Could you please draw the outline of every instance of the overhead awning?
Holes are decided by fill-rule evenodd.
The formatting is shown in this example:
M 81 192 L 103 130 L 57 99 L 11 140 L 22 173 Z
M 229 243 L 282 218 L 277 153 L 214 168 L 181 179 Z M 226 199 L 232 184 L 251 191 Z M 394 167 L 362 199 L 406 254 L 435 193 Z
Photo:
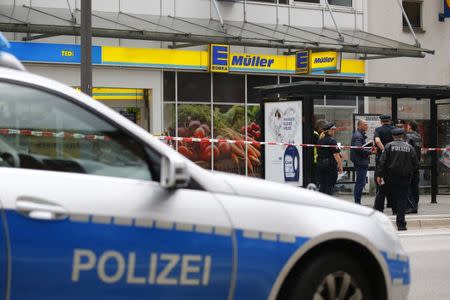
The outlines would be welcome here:
M 324 82 L 300 81 L 296 82 L 283 84 L 262 86 L 254 88 L 260 92 L 262 98 L 273 98 L 298 99 L 302 97 L 319 96 L 361 96 L 384 97 L 409 98 L 440 99 L 450 99 L 450 86 L 436 85 L 399 84 L 377 83 L 341 82 Z
M 94 11 L 92 15 L 92 33 L 93 37 L 116 38 L 161 41 L 180 43 L 177 47 L 216 43 L 230 45 L 285 49 L 289 50 L 306 49 L 321 51 L 333 51 L 362 54 L 368 58 L 372 55 L 376 57 L 423 57 L 427 54 L 433 54 L 434 51 L 372 34 L 358 30 L 341 29 L 342 39 L 337 30 L 329 28 L 301 27 L 284 24 L 265 24 L 248 22 L 224 21 L 222 25 L 219 21 L 210 19 L 187 18 L 168 16 L 104 12 Z M 23 6 L 0 5 L 0 31 L 25 33 L 29 34 L 28 40 L 58 35 L 80 35 L 80 28 L 81 12 L 77 10 Z

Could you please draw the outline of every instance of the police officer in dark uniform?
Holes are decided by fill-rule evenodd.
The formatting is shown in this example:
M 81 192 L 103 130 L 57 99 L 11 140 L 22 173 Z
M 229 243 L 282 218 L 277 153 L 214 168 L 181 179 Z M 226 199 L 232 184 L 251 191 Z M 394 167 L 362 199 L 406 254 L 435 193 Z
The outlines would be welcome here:
M 382 115 L 378 118 L 380 118 L 381 126 L 375 129 L 374 138 L 375 145 L 377 149 L 375 161 L 377 166 L 384 148 L 388 143 L 393 141 L 392 131 L 395 127 L 391 125 L 391 116 L 387 115 Z M 395 206 L 393 206 L 392 199 L 386 186 L 381 186 L 376 182 L 377 187 L 375 200 L 375 204 L 374 208 L 380 210 L 380 207 L 376 207 L 376 204 L 381 205 L 384 210 L 384 203 L 386 197 L 387 199 L 387 207 L 392 207 L 394 214 L 395 212 Z M 375 171 L 375 178 L 377 175 Z
M 333 195 L 334 191 L 334 187 L 336 183 L 337 179 L 337 174 L 343 172 L 342 163 L 342 159 L 340 155 L 340 149 L 337 147 L 337 143 L 334 137 L 335 135 L 335 127 L 333 123 L 328 123 L 323 126 L 323 131 L 320 138 L 318 142 L 319 147 L 317 153 L 318 153 L 317 168 L 319 180 L 320 192 L 328 194 Z M 336 146 L 336 147 L 320 147 L 320 145 L 327 145 Z
M 376 179 L 378 184 L 387 186 L 396 204 L 397 215 L 396 222 L 398 230 L 407 230 L 405 219 L 406 204 L 408 200 L 409 189 L 413 175 L 418 169 L 418 160 L 413 147 L 403 140 L 404 133 L 404 129 L 400 128 L 395 128 L 392 132 L 394 140 L 386 145 L 377 166 L 377 177 Z M 379 203 L 375 203 L 375 206 L 378 210 L 383 211 L 382 207 Z
M 421 151 L 423 142 L 421 137 L 417 130 L 418 125 L 415 121 L 411 121 L 406 124 L 406 130 L 405 139 L 414 149 L 420 165 L 421 157 Z M 407 204 L 407 208 L 406 213 L 418 213 L 419 193 L 419 171 L 417 170 L 413 175 L 410 189 L 409 200 Z
M 315 122 L 315 123 L 313 135 L 313 144 L 316 146 L 320 138 L 320 136 L 323 131 L 323 126 L 329 122 L 324 119 L 320 119 Z M 313 183 L 317 186 L 315 187 L 319 187 L 319 179 L 317 167 L 317 147 L 314 147 L 314 155 L 312 173 L 313 179 Z

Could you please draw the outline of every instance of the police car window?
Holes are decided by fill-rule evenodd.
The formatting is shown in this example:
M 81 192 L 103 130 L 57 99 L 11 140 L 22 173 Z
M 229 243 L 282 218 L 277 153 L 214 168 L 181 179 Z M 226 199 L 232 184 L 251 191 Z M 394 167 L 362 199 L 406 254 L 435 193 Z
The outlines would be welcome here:
M 0 82 L 0 166 L 68 172 L 148 180 L 153 179 L 144 147 L 129 135 L 87 110 L 53 94 L 31 88 Z

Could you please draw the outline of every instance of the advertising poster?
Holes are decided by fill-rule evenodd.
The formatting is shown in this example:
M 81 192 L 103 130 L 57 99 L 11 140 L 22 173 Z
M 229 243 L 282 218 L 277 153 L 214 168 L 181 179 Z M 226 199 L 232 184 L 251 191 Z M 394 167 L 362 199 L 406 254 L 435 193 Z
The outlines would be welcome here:
M 450 0 L 444 0 L 444 16 L 445 18 L 449 18 L 450 16 Z
M 378 114 L 354 114 L 353 131 L 354 132 L 357 128 L 357 124 L 358 120 L 363 119 L 368 123 L 368 129 L 366 133 L 367 138 L 365 142 L 374 141 L 374 135 L 375 129 L 381 125 L 380 121 L 379 116 Z M 369 171 L 367 174 L 366 184 L 363 191 L 368 193 L 374 183 L 370 178 L 373 177 L 373 171 Z M 370 165 L 373 166 L 375 165 L 375 156 L 371 154 L 370 159 Z
M 298 144 L 302 143 L 302 101 L 290 101 L 288 102 L 283 102 L 265 103 L 265 140 L 269 142 L 278 142 Z M 265 160 L 266 179 L 273 181 L 286 183 L 301 187 L 303 183 L 302 164 L 302 148 L 295 146 L 266 145 Z
M 440 158 L 440 162 L 448 168 L 450 168 L 450 151 L 446 150 L 444 151 L 443 151 Z M 445 148 L 450 148 L 450 145 L 446 145 Z

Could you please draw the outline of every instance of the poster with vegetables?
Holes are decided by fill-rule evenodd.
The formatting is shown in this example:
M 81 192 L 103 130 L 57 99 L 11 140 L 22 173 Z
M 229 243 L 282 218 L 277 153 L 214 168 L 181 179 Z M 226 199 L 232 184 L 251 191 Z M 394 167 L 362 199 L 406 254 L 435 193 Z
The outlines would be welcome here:
M 241 105 L 214 105 L 211 113 L 211 105 L 193 104 L 183 104 L 178 106 L 178 123 L 177 132 L 178 136 L 183 137 L 210 138 L 232 140 L 236 141 L 236 143 L 221 142 L 212 144 L 209 142 L 179 142 L 178 147 L 179 152 L 206 169 L 213 169 L 219 171 L 228 172 L 237 174 L 261 177 L 261 155 L 259 146 L 247 145 L 244 143 L 245 139 L 255 141 L 260 140 L 261 136 L 260 127 L 255 118 L 247 118 L 248 122 L 245 122 L 245 106 Z M 250 112 L 247 108 L 247 116 L 254 116 L 256 110 L 253 106 Z M 211 124 L 211 115 L 213 119 Z
M 266 141 L 270 141 L 286 143 L 298 144 L 302 143 L 302 101 L 287 101 L 281 102 L 265 103 L 265 133 Z M 278 182 L 283 182 L 298 186 L 301 186 L 303 182 L 302 169 L 302 148 L 292 145 L 267 145 L 265 153 L 265 175 L 266 179 Z

